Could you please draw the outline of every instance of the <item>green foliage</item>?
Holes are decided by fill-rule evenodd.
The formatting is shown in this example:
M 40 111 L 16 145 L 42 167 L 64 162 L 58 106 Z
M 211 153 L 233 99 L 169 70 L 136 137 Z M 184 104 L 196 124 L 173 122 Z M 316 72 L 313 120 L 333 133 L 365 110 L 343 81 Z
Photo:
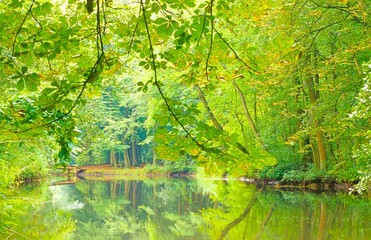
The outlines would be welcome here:
M 354 187 L 351 192 L 355 192 L 362 195 L 362 194 L 366 194 L 370 195 L 371 193 L 371 179 L 370 166 L 368 166 L 365 171 L 359 171 L 360 178 L 359 176 L 359 181 Z
M 336 169 L 337 168 L 328 171 L 328 172 L 332 179 L 335 179 L 335 181 L 340 183 L 347 182 L 355 183 L 359 181 L 360 175 L 358 171 L 358 169 L 361 169 L 361 167 L 357 166 L 349 166 L 351 167 Z
M 292 182 L 296 183 L 309 182 L 321 182 L 323 183 L 331 181 L 328 174 L 325 170 L 317 170 L 315 166 L 312 165 L 303 169 L 302 169 L 287 171 L 283 176 L 281 181 L 284 182 Z
M 114 165 L 138 165 L 163 160 L 180 161 L 179 166 L 172 166 L 176 171 L 181 170 L 183 156 L 189 156 L 211 173 L 253 176 L 262 169 L 261 175 L 268 178 L 315 179 L 327 176 L 321 171 L 315 174 L 315 169 L 328 170 L 334 179 L 355 179 L 354 170 L 367 164 L 370 154 L 370 102 L 370 37 L 368 33 L 370 4 L 366 1 L 289 1 L 283 4 L 269 0 L 244 2 L 240 1 L 138 1 L 128 5 L 125 1 L 110 1 L 99 7 L 83 1 L 24 2 L 7 0 L 0 3 L 0 24 L 5 27 L 0 34 L 0 87 L 3 94 L 0 98 L 0 147 L 12 153 L 24 149 L 22 144 L 36 148 L 31 155 L 40 156 L 44 148 L 41 143 L 49 144 L 52 153 L 46 156 L 25 158 L 24 163 L 27 169 L 9 174 L 9 179 L 31 176 L 42 165 L 66 165 L 74 161 L 82 164 L 110 162 Z M 304 177 L 301 166 L 316 166 Z M 2 166 L 10 165 L 10 158 L 2 157 Z M 41 144 L 32 145 L 27 141 L 35 141 Z M 336 165 L 345 161 L 341 170 Z M 276 164 L 276 168 L 264 168 Z M 6 186 L 14 180 L 6 180 Z
M 268 166 L 262 169 L 262 170 L 258 172 L 257 176 L 259 179 L 282 180 L 284 176 L 285 176 L 287 172 L 296 171 L 301 168 L 303 168 L 303 164 L 297 161 L 295 162 L 291 162 L 287 161 L 285 162 L 280 162 L 278 163 L 274 166 Z
M 11 187 L 17 187 L 21 182 L 39 179 L 46 176 L 48 170 L 47 166 L 52 164 L 49 159 L 52 159 L 56 155 L 56 151 L 51 151 L 48 146 L 53 146 L 54 142 L 45 140 L 37 142 L 36 139 L 35 142 L 23 141 L 13 143 L 11 142 L 0 145 L 0 189 Z
M 340 239 L 352 238 L 367 239 L 371 230 L 368 226 L 371 210 L 371 204 L 368 198 L 361 198 L 342 193 L 323 192 L 319 194 L 309 191 L 289 191 L 271 188 L 257 189 L 255 185 L 248 184 L 238 181 L 220 181 L 208 179 L 189 179 L 149 178 L 142 180 L 125 178 L 121 180 L 116 179 L 100 181 L 96 180 L 87 180 L 68 185 L 27 185 L 5 197 L 0 194 L 0 238 L 63 239 L 86 239 L 94 235 L 94 239 L 172 239 L 192 238 L 197 239 L 241 239 L 247 236 L 264 239 L 298 239 L 305 234 L 309 238 L 317 238 L 321 232 L 326 239 L 336 235 Z M 328 224 L 328 219 L 332 219 L 332 224 Z
M 162 163 L 156 164 L 149 164 L 144 167 L 145 171 L 150 174 L 171 175 L 194 174 L 196 171 L 197 166 L 196 162 L 189 157 L 183 157 L 176 161 L 166 161 L 164 160 L 160 162 Z
M 46 183 L 41 185 L 34 183 L 33 185 L 25 186 L 21 186 L 17 191 L 11 192 L 7 191 L 3 197 L 0 190 L 0 217 L 2 220 L 0 223 L 0 238 L 5 239 L 16 238 L 45 239 L 67 239 L 75 229 L 75 221 L 71 219 L 71 215 L 69 212 L 57 210 L 52 206 L 52 201 L 49 200 L 51 196 L 49 187 Z M 24 223 L 28 223 L 27 225 L 31 224 L 32 228 L 26 228 Z M 38 226 L 38 231 L 33 227 Z M 48 232 L 44 230 L 48 228 Z
M 166 169 L 173 174 L 188 174 L 195 173 L 196 169 L 196 162 L 189 157 L 186 156 L 176 161 L 172 162 L 166 162 L 164 165 Z

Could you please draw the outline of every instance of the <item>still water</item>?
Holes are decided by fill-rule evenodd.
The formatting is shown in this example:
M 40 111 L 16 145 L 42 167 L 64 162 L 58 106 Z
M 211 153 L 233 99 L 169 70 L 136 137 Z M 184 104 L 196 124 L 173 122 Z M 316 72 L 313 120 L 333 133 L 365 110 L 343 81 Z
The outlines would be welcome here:
M 82 180 L 72 184 L 68 182 L 54 182 L 54 184 L 26 185 L 11 196 L 0 196 L 0 239 L 132 239 L 145 240 L 149 239 L 162 240 L 181 239 L 185 240 L 222 239 L 238 240 L 243 239 L 344 239 L 351 240 L 371 239 L 371 200 L 361 199 L 342 193 L 316 193 L 305 191 L 291 191 L 269 188 L 260 189 L 255 186 L 236 181 L 222 181 L 206 179 L 148 179 L 138 180 L 129 179 L 99 180 Z

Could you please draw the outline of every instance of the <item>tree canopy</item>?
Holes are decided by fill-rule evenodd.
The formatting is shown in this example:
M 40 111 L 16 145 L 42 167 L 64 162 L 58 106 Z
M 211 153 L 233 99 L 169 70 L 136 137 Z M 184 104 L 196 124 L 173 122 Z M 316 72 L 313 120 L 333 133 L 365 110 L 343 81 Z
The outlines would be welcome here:
M 287 1 L 163 0 L 71 0 L 67 1 L 8 0 L 1 1 L 0 64 L 1 87 L 0 106 L 0 172 L 15 168 L 5 185 L 22 176 L 36 172 L 48 165 L 67 164 L 72 162 L 95 163 L 107 158 L 114 165 L 128 166 L 165 160 L 193 159 L 212 173 L 228 172 L 240 176 L 256 174 L 257 170 L 267 178 L 284 178 L 302 180 L 299 173 L 310 170 L 317 174 L 325 172 L 339 180 L 356 180 L 360 178 L 359 169 L 370 171 L 370 79 L 371 65 L 369 0 L 357 1 L 291 0 Z M 268 166 L 276 165 L 276 172 Z

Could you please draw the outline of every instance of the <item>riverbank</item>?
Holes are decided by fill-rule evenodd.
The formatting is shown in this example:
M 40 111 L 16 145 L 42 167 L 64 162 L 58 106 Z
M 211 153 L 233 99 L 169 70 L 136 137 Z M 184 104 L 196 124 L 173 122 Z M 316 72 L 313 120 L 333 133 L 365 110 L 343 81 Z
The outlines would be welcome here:
M 77 171 L 78 172 L 80 169 L 80 173 L 77 173 L 77 175 L 83 177 L 87 177 L 120 176 L 161 176 L 184 177 L 188 177 L 196 175 L 196 170 L 190 171 L 187 169 L 183 171 L 178 171 L 174 169 L 160 166 L 144 165 L 136 167 L 124 168 L 116 168 L 108 164 L 101 164 L 99 165 L 88 165 L 76 167 Z M 52 172 L 52 175 L 64 175 L 73 174 L 72 171 L 69 172 L 63 169 L 61 169 Z
M 267 187 L 279 189 L 295 189 L 300 190 L 323 191 L 332 191 L 357 193 L 356 182 L 346 182 L 324 181 L 319 180 L 311 181 L 303 181 L 299 182 L 295 181 L 283 181 L 241 177 L 240 178 L 227 176 L 223 177 L 207 176 L 203 173 L 195 172 L 175 172 L 170 169 L 163 168 L 160 166 L 145 165 L 137 167 L 125 168 L 115 168 L 108 164 L 103 164 L 101 165 L 90 165 L 77 167 L 80 169 L 85 170 L 77 174 L 77 177 L 92 180 L 108 180 L 131 177 L 138 179 L 149 177 L 197 177 L 208 178 L 216 180 L 236 180 L 251 184 L 255 184 L 259 187 Z M 68 175 L 68 171 L 58 171 L 56 172 L 52 172 L 52 175 Z

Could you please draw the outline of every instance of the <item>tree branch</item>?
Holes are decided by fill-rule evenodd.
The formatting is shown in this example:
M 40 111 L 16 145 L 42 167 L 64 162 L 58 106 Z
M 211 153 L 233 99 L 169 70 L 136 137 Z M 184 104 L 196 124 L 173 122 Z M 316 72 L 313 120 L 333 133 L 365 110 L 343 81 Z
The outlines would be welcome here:
M 103 61 L 104 57 L 104 54 L 102 53 L 97 60 L 91 70 L 87 79 L 83 82 L 82 87 L 79 93 L 75 99 L 73 104 L 69 110 L 65 113 L 49 122 L 36 126 L 31 127 L 27 129 L 20 131 L 16 131 L 16 133 L 22 133 L 27 132 L 31 130 L 47 126 L 60 120 L 69 115 L 75 108 L 78 102 L 82 96 L 87 86 L 87 84 L 92 82 L 96 80 L 99 75 L 102 68 Z
M 140 1 L 140 2 L 144 20 L 150 50 L 151 60 L 153 66 L 154 78 L 154 83 L 160 94 L 165 103 L 168 110 L 175 120 L 181 127 L 185 132 L 190 139 L 199 147 L 204 150 L 205 150 L 204 146 L 197 141 L 190 133 L 178 118 L 172 109 L 161 88 L 159 81 L 158 82 L 156 63 L 155 58 L 152 41 L 146 16 L 146 11 L 144 5 L 143 0 Z
M 211 0 L 209 4 L 211 20 L 211 25 L 210 42 L 209 51 L 207 56 L 205 69 L 205 73 L 208 81 L 210 80 L 209 77 L 208 69 L 209 67 L 209 62 L 212 51 L 213 43 L 214 27 L 213 10 L 213 0 Z M 206 19 L 206 14 L 205 17 Z
M 256 201 L 258 196 L 260 192 L 256 192 L 258 193 L 255 193 L 249 203 L 246 207 L 243 213 L 236 219 L 228 224 L 222 232 L 222 233 L 218 239 L 220 240 L 224 239 L 226 235 L 232 228 L 236 226 L 241 222 L 247 217 Z
M 21 24 L 18 29 L 12 45 L 12 55 L 14 55 L 15 51 L 15 46 L 17 39 L 18 35 L 19 35 L 22 28 L 29 14 L 30 16 L 32 9 L 35 2 L 35 0 L 33 0 L 26 14 L 21 23 Z
M 237 53 L 232 47 L 221 35 L 214 26 L 213 28 L 218 36 L 228 47 L 234 54 L 237 59 L 245 66 L 249 69 L 253 71 L 253 72 L 260 73 L 259 71 L 255 69 L 248 65 L 245 61 L 241 59 Z
M 100 7 L 99 0 L 97 0 L 97 7 L 96 18 L 97 16 L 96 24 L 97 38 L 96 42 L 97 46 L 97 54 L 99 60 L 100 56 L 104 56 L 104 49 L 103 44 L 102 33 L 100 23 Z
M 137 20 L 137 22 L 132 35 L 131 38 L 129 47 L 128 54 L 130 54 L 133 44 L 134 40 L 135 34 L 138 28 L 139 23 Z M 138 16 L 138 18 L 139 20 L 141 16 L 142 6 L 142 5 L 140 5 Z

